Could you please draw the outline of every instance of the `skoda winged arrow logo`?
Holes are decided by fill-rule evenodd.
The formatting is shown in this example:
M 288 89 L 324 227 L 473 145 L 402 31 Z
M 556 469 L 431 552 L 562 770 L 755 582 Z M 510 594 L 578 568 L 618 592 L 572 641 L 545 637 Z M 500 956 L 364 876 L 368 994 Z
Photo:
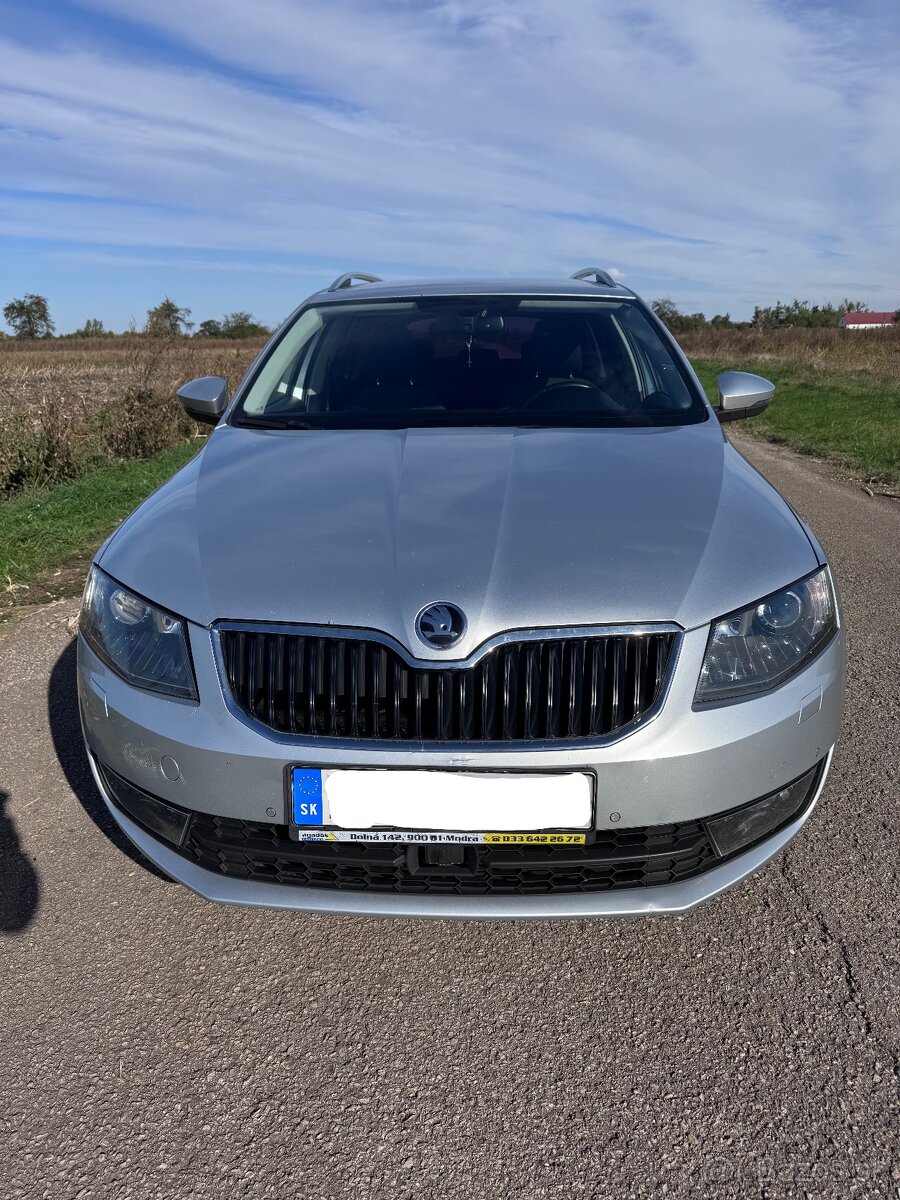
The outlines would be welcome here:
M 437 649 L 448 649 L 457 643 L 465 631 L 467 621 L 462 611 L 454 605 L 444 602 L 438 602 L 427 606 L 417 615 L 415 627 L 417 636 L 424 644 Z

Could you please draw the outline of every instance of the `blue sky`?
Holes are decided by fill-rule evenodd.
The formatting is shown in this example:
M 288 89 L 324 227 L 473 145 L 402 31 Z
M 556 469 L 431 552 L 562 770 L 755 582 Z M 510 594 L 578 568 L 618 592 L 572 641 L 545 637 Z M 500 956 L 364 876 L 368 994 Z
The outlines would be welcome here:
M 94 0 L 78 3 L 0 1 L 0 303 L 29 290 L 47 295 L 61 332 L 95 316 L 120 329 L 167 293 L 202 319 L 240 308 L 273 325 L 309 293 L 350 267 L 393 277 L 481 274 L 567 274 L 581 265 L 607 266 L 648 298 L 668 294 L 684 309 L 748 316 L 754 304 L 792 298 L 864 298 L 872 308 L 900 308 L 900 70 L 900 24 L 896 0 L 776 0 L 253 0 Z

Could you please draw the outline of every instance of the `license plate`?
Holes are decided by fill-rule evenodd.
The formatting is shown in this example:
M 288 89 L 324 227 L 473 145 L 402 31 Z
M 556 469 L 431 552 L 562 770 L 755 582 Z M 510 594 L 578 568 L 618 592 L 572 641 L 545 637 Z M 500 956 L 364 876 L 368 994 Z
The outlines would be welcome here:
M 316 769 L 297 766 L 291 772 L 290 816 L 292 837 L 306 841 L 442 843 L 506 845 L 582 845 L 593 826 L 593 775 L 579 772 L 549 774 L 456 772 L 388 769 Z

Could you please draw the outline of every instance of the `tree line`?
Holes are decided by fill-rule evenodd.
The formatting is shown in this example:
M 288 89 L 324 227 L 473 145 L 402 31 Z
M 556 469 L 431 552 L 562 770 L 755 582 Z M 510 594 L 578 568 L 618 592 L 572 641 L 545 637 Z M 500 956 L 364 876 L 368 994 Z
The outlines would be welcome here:
M 733 321 L 729 313 L 717 314 L 709 319 L 701 312 L 690 314 L 682 313 L 670 298 L 660 298 L 652 301 L 651 308 L 671 331 L 675 333 L 712 328 L 749 329 L 770 329 L 796 327 L 807 328 L 837 327 L 846 313 L 870 311 L 864 302 L 845 299 L 839 304 L 812 304 L 808 301 L 795 299 L 788 303 L 779 302 L 770 306 L 755 306 L 751 321 Z M 896 320 L 900 320 L 900 311 L 894 315 Z
M 747 329 L 806 328 L 837 327 L 845 313 L 870 311 L 864 302 L 845 299 L 839 304 L 812 304 L 805 300 L 794 299 L 789 303 L 778 302 L 772 306 L 756 307 L 750 321 L 733 321 L 729 313 L 717 314 L 708 319 L 703 312 L 683 313 L 669 297 L 652 300 L 651 308 L 668 328 L 675 333 L 711 328 Z M 191 310 L 166 297 L 160 303 L 149 309 L 141 331 L 133 325 L 127 333 L 143 332 L 155 336 L 236 339 L 269 335 L 271 331 L 246 311 L 227 312 L 221 319 L 205 319 L 197 325 L 191 320 Z M 38 339 L 54 336 L 55 328 L 46 297 L 27 292 L 24 297 L 10 301 L 3 307 L 3 315 L 15 338 Z M 105 328 L 101 320 L 92 318 L 75 332 L 60 336 L 73 339 L 123 336 Z M 900 311 L 894 318 L 900 320 Z
M 143 326 L 139 329 L 134 325 L 122 335 L 105 328 L 101 319 L 89 318 L 79 330 L 59 336 L 70 339 L 117 337 L 142 332 L 153 336 L 239 339 L 269 335 L 270 329 L 256 320 L 251 313 L 244 311 L 227 312 L 221 319 L 207 319 L 196 325 L 191 319 L 191 310 L 166 297 L 160 303 L 148 310 Z M 41 339 L 55 336 L 55 326 L 46 297 L 28 292 L 24 297 L 9 301 L 3 308 L 3 316 L 14 337 L 21 339 Z M 0 330 L 0 337 L 8 336 Z

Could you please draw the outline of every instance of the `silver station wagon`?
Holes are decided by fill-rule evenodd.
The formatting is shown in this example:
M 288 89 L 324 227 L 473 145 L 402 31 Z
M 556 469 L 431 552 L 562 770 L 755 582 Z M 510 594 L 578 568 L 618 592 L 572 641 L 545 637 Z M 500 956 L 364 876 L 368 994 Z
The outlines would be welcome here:
M 722 423 L 762 411 L 775 389 L 756 375 L 724 373 L 714 408 L 673 338 L 640 298 L 593 267 L 565 281 L 386 282 L 348 274 L 304 303 L 271 339 L 232 398 L 222 378 L 197 379 L 178 392 L 188 414 L 215 427 L 199 455 L 135 511 L 98 552 L 85 590 L 78 643 L 80 709 L 90 765 L 106 805 L 127 836 L 166 873 L 211 900 L 318 911 L 451 917 L 569 917 L 682 911 L 740 881 L 784 846 L 808 819 L 825 782 L 841 716 L 846 647 L 834 583 L 822 549 L 810 530 L 725 438 Z

